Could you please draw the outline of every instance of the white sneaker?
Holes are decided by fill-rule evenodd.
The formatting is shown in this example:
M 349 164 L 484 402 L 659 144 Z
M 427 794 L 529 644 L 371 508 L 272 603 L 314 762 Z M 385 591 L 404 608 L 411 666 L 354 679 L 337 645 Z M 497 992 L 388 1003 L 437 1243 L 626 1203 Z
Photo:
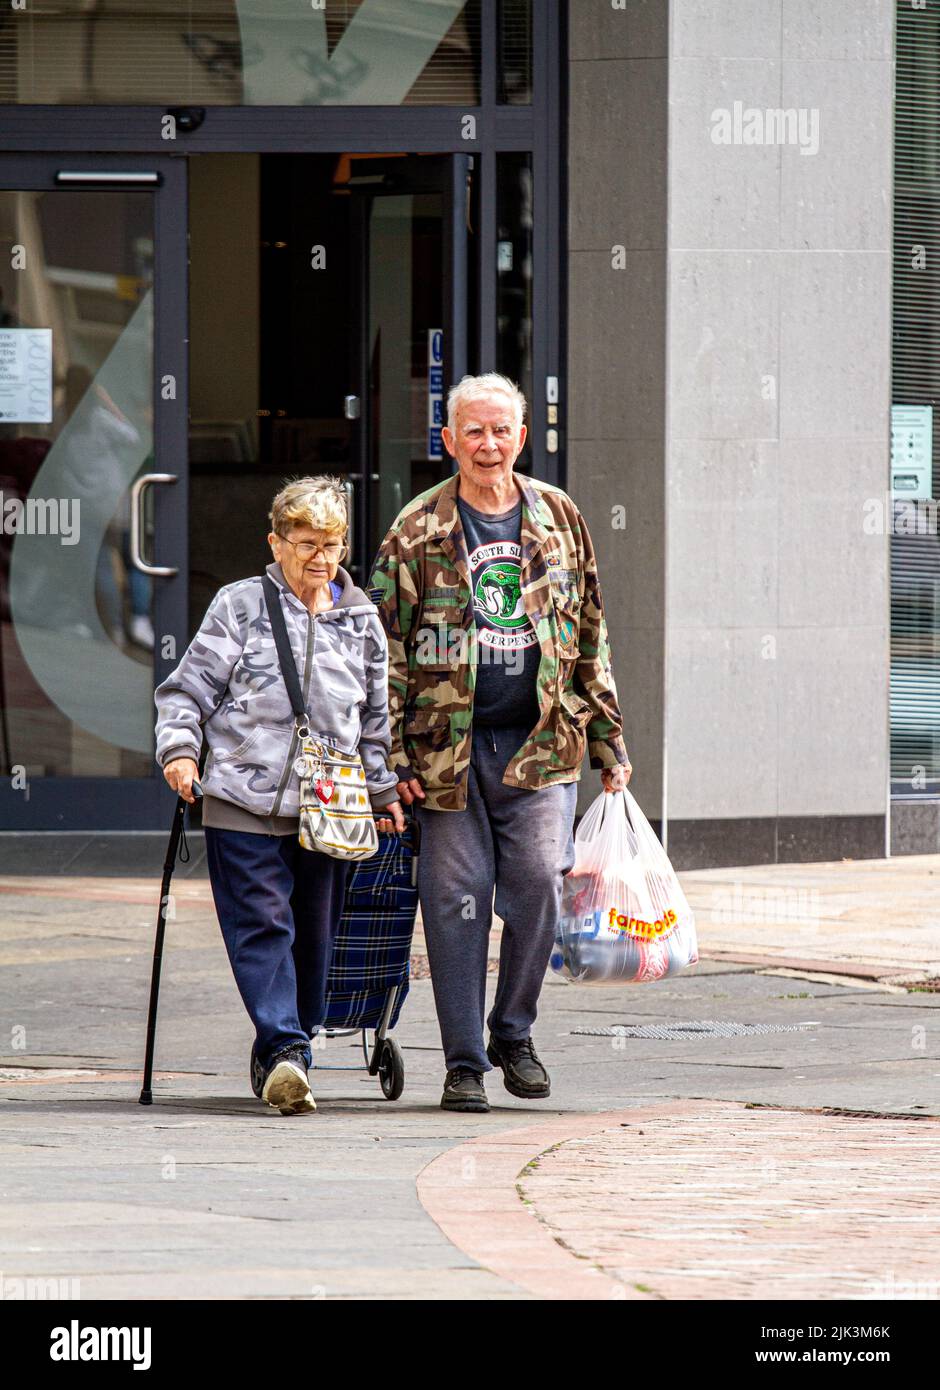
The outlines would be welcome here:
M 155 635 L 151 620 L 147 615 L 141 614 L 130 617 L 129 634 L 131 640 L 137 644 L 152 650 L 155 642 Z
M 310 1090 L 307 1072 L 302 1060 L 292 1051 L 275 1059 L 272 1067 L 266 1078 L 261 1097 L 264 1102 L 279 1110 L 282 1116 L 315 1111 L 316 1105 Z

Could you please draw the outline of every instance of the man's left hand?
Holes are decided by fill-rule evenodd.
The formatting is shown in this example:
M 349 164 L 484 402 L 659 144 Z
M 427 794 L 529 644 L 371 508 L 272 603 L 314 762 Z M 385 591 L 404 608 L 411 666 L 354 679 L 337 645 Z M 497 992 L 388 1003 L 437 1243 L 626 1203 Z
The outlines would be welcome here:
M 632 766 L 628 764 L 620 764 L 615 767 L 602 769 L 601 774 L 602 783 L 604 792 L 609 793 L 619 792 L 625 790 L 632 772 Z

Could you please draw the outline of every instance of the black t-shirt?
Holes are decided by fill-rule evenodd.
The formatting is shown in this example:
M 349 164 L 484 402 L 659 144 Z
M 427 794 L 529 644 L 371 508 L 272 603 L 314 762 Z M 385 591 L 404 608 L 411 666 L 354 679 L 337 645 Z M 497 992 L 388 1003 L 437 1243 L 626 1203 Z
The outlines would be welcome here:
M 477 641 L 477 663 L 473 717 L 474 725 L 533 728 L 540 714 L 535 683 L 541 654 L 537 636 L 522 604 L 520 581 L 522 500 L 508 511 L 495 516 L 481 513 L 458 497 L 457 504 L 466 540 Z

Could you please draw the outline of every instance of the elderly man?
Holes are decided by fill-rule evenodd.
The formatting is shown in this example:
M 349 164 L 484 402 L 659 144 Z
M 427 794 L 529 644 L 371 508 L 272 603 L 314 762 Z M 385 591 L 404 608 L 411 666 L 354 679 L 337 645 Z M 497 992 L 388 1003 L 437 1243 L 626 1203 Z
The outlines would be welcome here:
M 449 392 L 444 444 L 459 466 L 456 475 L 424 492 L 401 510 L 380 548 L 369 589 L 388 636 L 392 751 L 389 759 L 403 803 L 414 804 L 423 832 L 417 884 L 447 1069 L 441 1107 L 463 1111 L 488 1111 L 482 1074 L 500 1066 L 508 1092 L 529 1100 L 550 1095 L 550 1077 L 532 1047 L 531 1030 L 558 917 L 563 876 L 572 866 L 576 788 L 586 747 L 607 791 L 622 790 L 631 772 L 623 737 L 593 549 L 586 525 L 573 501 L 558 487 L 513 473 L 526 437 L 525 397 L 511 380 L 493 373 L 464 379 Z M 496 911 L 503 920 L 498 979 L 486 1046 L 483 1035 L 488 948 L 494 893 Z

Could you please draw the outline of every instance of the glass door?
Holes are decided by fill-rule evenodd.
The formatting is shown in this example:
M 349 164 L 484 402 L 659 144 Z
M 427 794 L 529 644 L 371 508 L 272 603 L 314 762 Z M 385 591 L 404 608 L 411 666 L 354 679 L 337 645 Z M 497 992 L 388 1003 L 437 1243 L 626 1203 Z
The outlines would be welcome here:
M 177 662 L 185 632 L 186 540 L 186 254 L 185 161 L 149 157 L 0 156 L 0 746 L 0 829 L 50 830 L 155 828 L 166 822 L 172 797 L 153 759 L 154 687 Z
M 453 465 L 441 439 L 447 388 L 468 369 L 467 307 L 470 297 L 469 157 L 463 156 L 402 156 L 358 158 L 349 180 L 353 234 L 357 246 L 350 299 L 358 326 L 345 409 L 351 425 L 351 469 L 346 475 L 355 517 L 352 571 L 360 583 L 367 578 L 377 548 L 398 511 L 413 497 L 450 474 Z

